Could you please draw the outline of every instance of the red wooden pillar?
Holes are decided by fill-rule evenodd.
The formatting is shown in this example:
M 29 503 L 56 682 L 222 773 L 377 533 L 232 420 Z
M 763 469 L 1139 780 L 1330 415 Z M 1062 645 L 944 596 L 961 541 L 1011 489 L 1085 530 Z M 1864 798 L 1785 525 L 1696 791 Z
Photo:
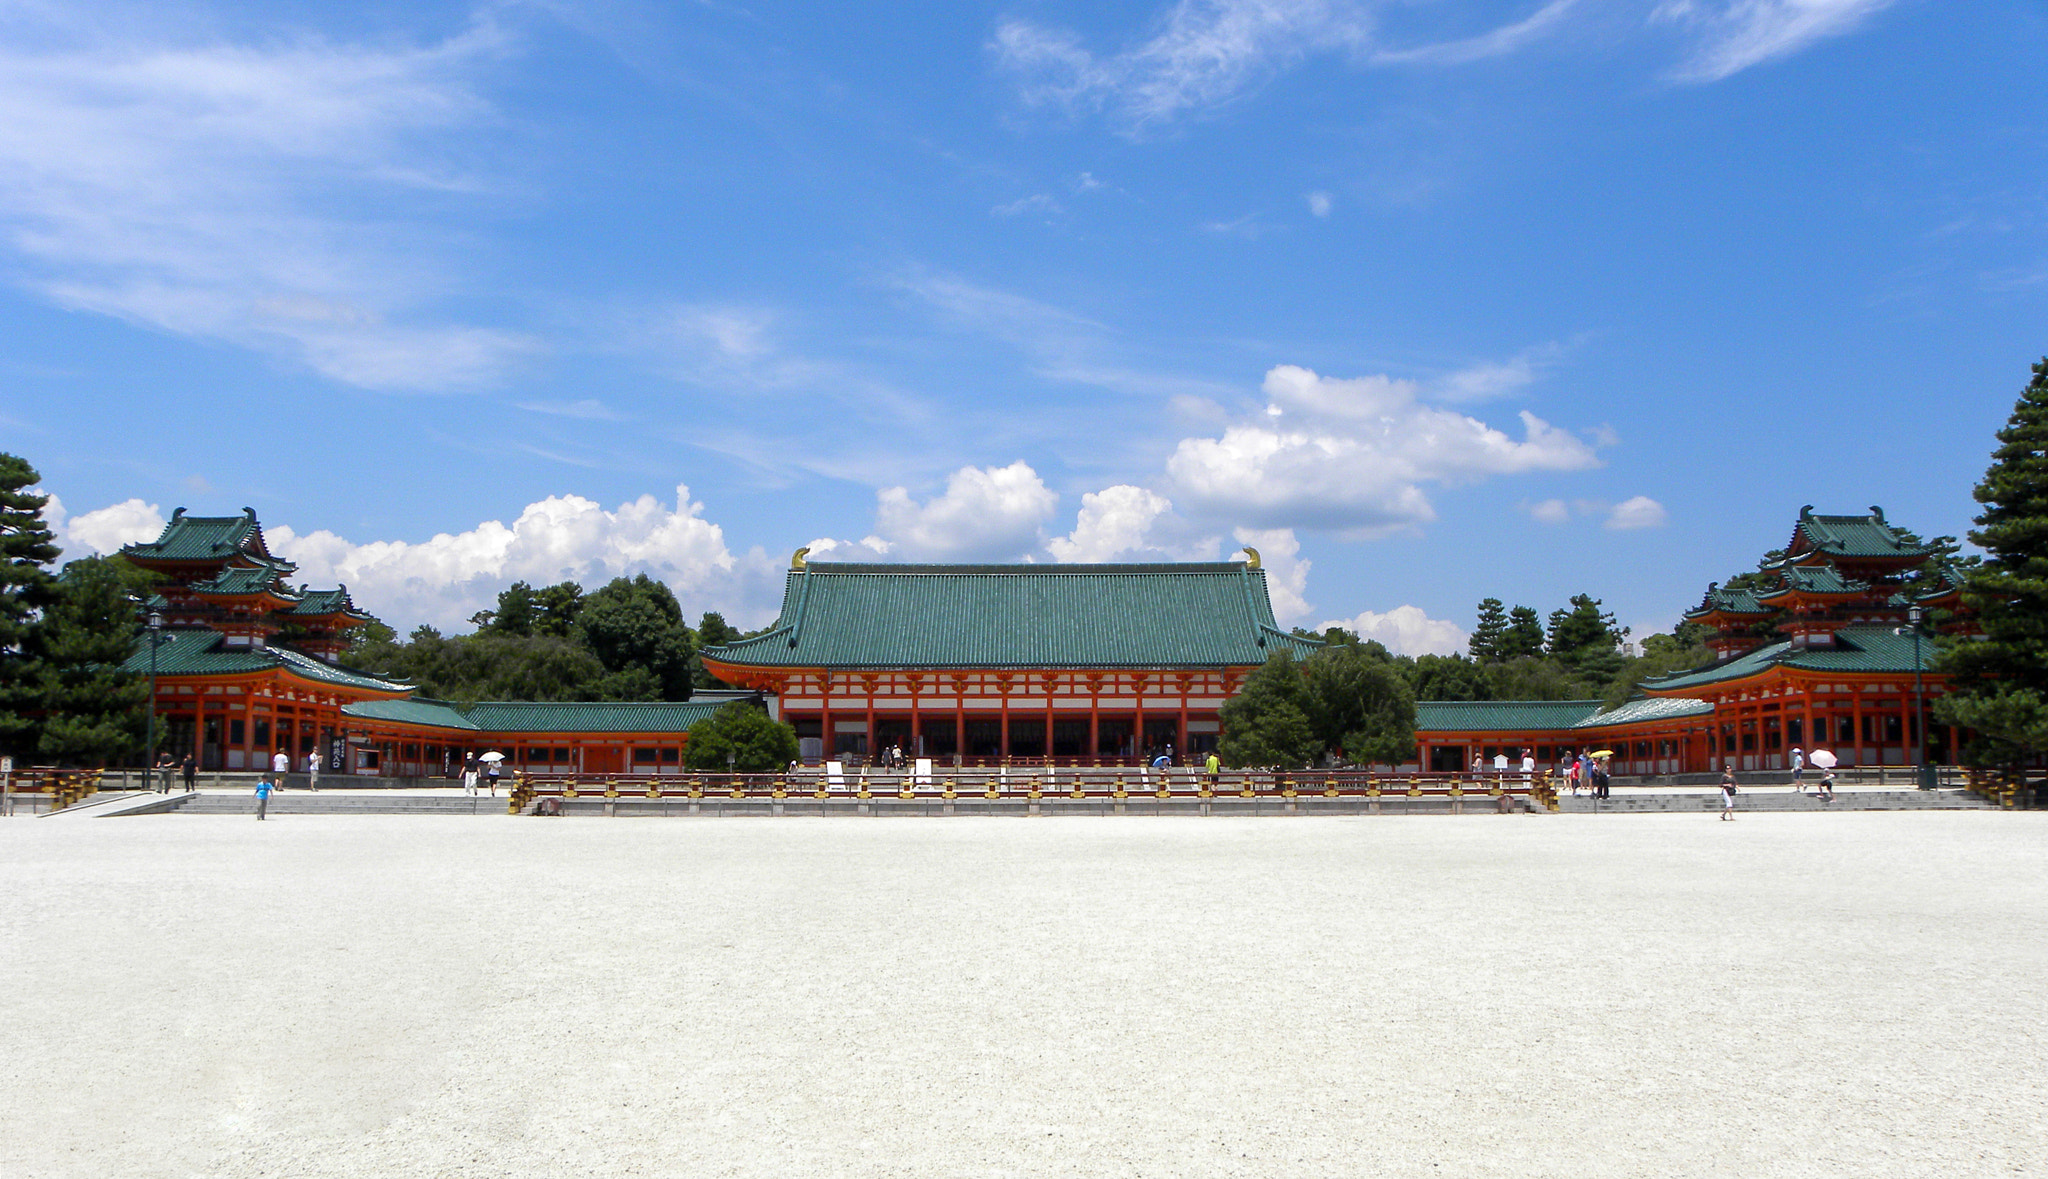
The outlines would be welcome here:
M 1053 765 L 1054 744 L 1053 739 L 1055 721 L 1054 698 L 1055 688 L 1062 678 L 1052 673 L 1046 673 L 1040 676 L 1045 696 L 1045 742 L 1043 752 L 1047 767 Z
M 1101 685 L 1099 675 L 1091 675 L 1089 679 L 1090 695 L 1089 730 L 1089 747 L 1086 753 L 1092 763 L 1099 764 L 1100 751 L 1099 742 L 1099 718 Z
M 1013 685 L 1012 677 L 1008 675 L 997 675 L 997 684 L 1000 695 L 1000 718 L 999 755 L 1006 764 L 1010 756 L 1010 695 Z
M 1146 758 L 1146 752 L 1144 730 L 1144 695 L 1149 678 L 1141 673 L 1132 677 L 1134 706 L 1133 723 L 1133 753 L 1142 764 Z
M 1852 696 L 1851 704 L 1852 732 L 1855 744 L 1856 758 L 1855 764 L 1860 767 L 1867 764 L 1864 754 L 1863 735 L 1864 731 L 1862 705 L 1862 685 L 1857 685 Z
M 1900 689 L 1901 747 L 1901 765 L 1913 765 L 1913 752 L 1915 748 L 1913 737 L 1913 727 L 1914 715 L 1910 687 L 1902 685 Z
M 910 694 L 912 730 L 909 755 L 912 759 L 924 755 L 921 722 L 921 695 L 923 684 L 921 678 L 914 674 L 906 676 L 908 690 Z
M 834 739 L 830 697 L 833 685 L 833 678 L 830 672 L 820 672 L 821 736 L 821 763 L 830 760 L 834 753 Z
M 956 707 L 956 761 L 964 766 L 966 756 L 964 726 L 965 675 L 955 675 L 953 679 Z
M 869 764 L 873 764 L 878 748 L 875 725 L 875 689 L 876 675 L 868 674 L 863 677 L 865 692 L 865 719 L 866 733 L 864 758 Z

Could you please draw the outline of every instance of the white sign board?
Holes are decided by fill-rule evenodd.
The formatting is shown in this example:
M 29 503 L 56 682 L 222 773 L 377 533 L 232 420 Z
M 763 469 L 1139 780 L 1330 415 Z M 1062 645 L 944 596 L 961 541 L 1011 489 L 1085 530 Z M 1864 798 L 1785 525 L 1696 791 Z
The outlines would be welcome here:
M 13 768 L 13 761 L 11 756 L 0 756 L 0 776 L 7 776 L 12 774 Z

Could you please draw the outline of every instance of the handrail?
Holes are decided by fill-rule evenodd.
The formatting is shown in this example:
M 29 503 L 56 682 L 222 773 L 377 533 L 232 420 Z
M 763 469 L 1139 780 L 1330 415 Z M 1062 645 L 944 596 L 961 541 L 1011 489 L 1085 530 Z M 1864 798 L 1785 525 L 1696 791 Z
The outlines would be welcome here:
M 601 797 L 609 807 L 630 799 L 834 799 L 867 801 L 877 799 L 952 801 L 977 798 L 1012 801 L 1258 798 L 1345 798 L 1379 800 L 1449 799 L 1457 807 L 1467 799 L 1488 799 L 1503 807 L 1516 798 L 1554 812 L 1559 804 L 1551 774 L 1386 774 L 1349 770 L 1223 770 L 1212 776 L 1200 768 L 1175 767 L 1162 770 L 1132 767 L 999 770 L 949 767 L 922 773 L 912 770 L 850 770 L 836 776 L 808 769 L 793 773 L 741 773 L 710 771 L 628 776 L 515 773 L 508 808 L 516 814 L 541 798 Z

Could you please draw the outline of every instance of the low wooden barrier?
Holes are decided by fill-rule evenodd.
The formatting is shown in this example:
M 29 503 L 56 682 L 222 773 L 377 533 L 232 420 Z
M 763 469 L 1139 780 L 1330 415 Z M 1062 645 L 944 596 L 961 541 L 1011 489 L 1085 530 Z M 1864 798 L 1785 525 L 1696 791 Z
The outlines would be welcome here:
M 1971 769 L 1967 775 L 1966 788 L 2003 809 L 2012 809 L 2025 806 L 2035 785 L 2029 782 L 2025 772 Z
M 48 813 L 74 805 L 99 791 L 103 772 L 97 769 L 83 770 L 64 770 L 51 767 L 32 767 L 15 771 L 6 790 L 5 808 L 10 812 L 26 798 L 30 810 Z
M 1221 771 L 1213 776 L 1196 768 L 1105 768 L 1039 769 L 950 767 L 931 771 L 851 770 L 835 775 L 813 770 L 774 774 L 696 773 L 653 776 L 596 776 L 515 773 L 507 808 L 519 814 L 545 800 L 602 799 L 607 815 L 638 800 L 848 800 L 1056 802 L 1063 800 L 1109 801 L 1255 799 L 1349 799 L 1365 801 L 1371 814 L 1383 808 L 1410 809 L 1422 802 L 1447 801 L 1455 814 L 1475 805 L 1506 811 L 1518 801 L 1527 809 L 1558 810 L 1557 793 L 1550 775 L 1378 774 L 1361 771 Z

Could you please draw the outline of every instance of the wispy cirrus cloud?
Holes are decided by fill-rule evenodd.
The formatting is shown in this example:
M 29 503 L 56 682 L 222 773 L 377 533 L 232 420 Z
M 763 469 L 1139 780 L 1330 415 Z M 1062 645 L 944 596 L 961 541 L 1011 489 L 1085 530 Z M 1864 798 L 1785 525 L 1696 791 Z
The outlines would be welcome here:
M 1413 19 L 1416 6 L 1403 0 L 1177 0 L 1156 19 L 1151 35 L 1114 52 L 1097 52 L 1073 31 L 1015 17 L 998 22 L 990 46 L 1001 68 L 1015 78 L 1019 96 L 1028 105 L 1102 114 L 1123 134 L 1139 138 L 1201 112 L 1240 101 L 1276 76 L 1312 57 L 1336 55 L 1365 66 L 1458 66 L 1517 54 L 1559 33 L 1586 5 L 1583 0 L 1546 0 L 1516 19 L 1471 36 L 1406 45 L 1385 26 Z M 1715 81 L 1760 63 L 1794 53 L 1823 38 L 1850 33 L 1897 0 L 1653 0 L 1648 23 L 1681 28 L 1689 37 L 1686 60 L 1671 76 L 1686 83 Z
M 345 45 L 312 39 L 257 45 L 133 38 L 107 31 L 123 25 L 117 10 L 104 24 L 35 22 L 41 10 L 14 14 L 14 36 L 0 50 L 0 236 L 14 282 L 58 305 L 286 357 L 341 382 L 372 388 L 445 390 L 490 383 L 538 347 L 522 333 L 448 320 L 432 307 L 464 282 L 448 238 L 392 210 L 476 196 L 489 186 L 452 164 L 451 137 L 472 134 L 493 116 L 477 85 L 484 68 L 508 51 L 508 39 L 487 21 L 440 42 L 402 47 Z
M 1652 11 L 1651 21 L 1684 26 L 1699 38 L 1694 52 L 1672 75 L 1679 81 L 1712 83 L 1758 64 L 1798 52 L 1820 39 L 1854 32 L 1875 14 L 1891 6 L 1896 0 L 1665 0 Z

